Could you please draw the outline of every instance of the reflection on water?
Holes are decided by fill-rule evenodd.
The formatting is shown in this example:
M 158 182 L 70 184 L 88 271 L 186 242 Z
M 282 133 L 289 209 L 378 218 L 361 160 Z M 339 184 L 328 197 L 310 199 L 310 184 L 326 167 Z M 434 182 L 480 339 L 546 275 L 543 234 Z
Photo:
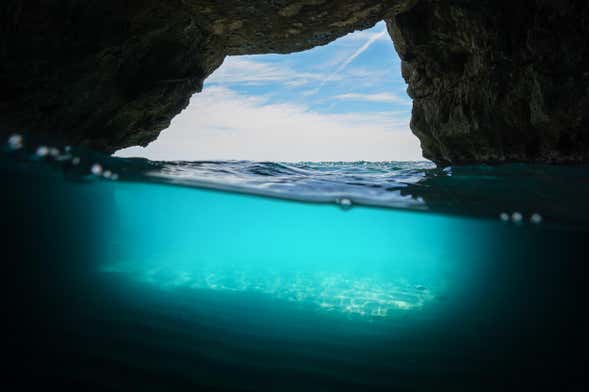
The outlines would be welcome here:
M 177 289 L 186 288 L 198 290 L 203 289 L 261 293 L 277 299 L 306 304 L 311 304 L 319 310 L 340 312 L 360 317 L 387 317 L 397 311 L 405 311 L 421 309 L 430 300 L 443 298 L 443 296 L 434 296 L 428 288 L 419 284 L 412 284 L 405 279 L 386 282 L 372 278 L 362 278 L 329 272 L 307 273 L 279 273 L 274 271 L 223 270 L 207 269 L 196 271 L 181 271 L 160 266 L 142 270 L 130 263 L 111 264 L 102 268 L 102 272 L 129 274 L 134 279 L 162 289 Z

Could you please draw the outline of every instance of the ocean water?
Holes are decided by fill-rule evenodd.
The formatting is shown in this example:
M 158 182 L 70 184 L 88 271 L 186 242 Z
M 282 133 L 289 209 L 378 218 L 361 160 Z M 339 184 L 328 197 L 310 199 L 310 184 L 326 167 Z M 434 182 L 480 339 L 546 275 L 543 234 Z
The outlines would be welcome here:
M 12 140 L 1 151 L 4 288 L 4 357 L 9 363 L 5 383 L 21 387 L 39 382 L 63 388 L 111 390 L 261 390 L 284 391 L 389 390 L 526 390 L 539 387 L 576 391 L 585 390 L 587 242 L 589 215 L 589 168 L 530 165 L 476 166 L 439 169 L 427 162 L 335 163 L 191 162 L 161 163 L 135 159 L 115 159 L 79 149 L 45 149 Z

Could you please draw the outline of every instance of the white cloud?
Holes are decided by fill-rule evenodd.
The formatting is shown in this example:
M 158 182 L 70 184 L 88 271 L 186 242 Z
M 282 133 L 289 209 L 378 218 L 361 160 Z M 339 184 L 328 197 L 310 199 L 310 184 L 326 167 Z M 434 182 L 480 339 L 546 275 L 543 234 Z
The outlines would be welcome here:
M 282 83 L 289 87 L 297 87 L 305 85 L 313 81 L 322 81 L 326 76 L 318 73 L 299 72 L 283 64 L 274 64 L 238 56 L 231 56 L 226 58 L 224 64 L 207 79 L 207 83 L 216 84 L 237 84 L 260 85 L 270 83 Z
M 301 95 L 306 97 L 309 96 L 315 95 L 320 91 L 317 89 L 310 89 L 312 90 L 307 90 L 300 93 Z
M 392 38 L 387 34 L 382 34 L 387 32 L 386 31 L 374 32 L 370 29 L 368 30 L 358 31 L 349 34 L 339 39 L 339 43 L 344 43 L 347 41 L 351 42 L 364 41 L 375 41 L 392 42 Z M 384 25 L 384 22 L 381 23 Z
M 382 32 L 370 35 L 365 43 L 341 63 L 334 72 L 329 75 L 320 85 L 320 88 L 329 82 L 333 80 L 338 75 L 351 63 L 368 49 L 375 42 L 385 35 L 387 31 L 382 31 Z
M 368 93 L 367 94 L 361 93 L 349 93 L 337 95 L 333 98 L 340 100 L 357 101 L 380 102 L 397 104 L 402 105 L 412 105 L 410 100 L 391 93 L 376 93 L 372 94 Z
M 359 48 L 342 64 L 340 66 L 336 71 L 336 73 L 340 72 L 346 67 L 353 61 L 363 53 L 375 42 L 387 33 L 384 31 L 370 36 L 363 46 Z
M 332 49 L 343 43 L 342 49 L 337 50 L 331 55 L 332 60 L 327 63 L 322 63 L 313 68 L 313 72 L 308 72 L 297 70 L 298 66 L 296 62 L 290 66 L 284 61 L 276 59 L 272 62 L 260 60 L 260 56 L 230 56 L 226 58 L 222 66 L 218 69 L 207 79 L 207 83 L 213 85 L 226 85 L 237 84 L 253 86 L 259 86 L 269 84 L 281 84 L 287 87 L 294 88 L 312 84 L 320 87 L 314 90 L 308 89 L 309 95 L 318 93 L 327 82 L 354 79 L 363 79 L 365 84 L 369 81 L 368 85 L 378 84 L 391 78 L 391 73 L 387 70 L 366 69 L 361 67 L 355 67 L 348 69 L 348 65 L 363 53 L 377 41 L 391 41 L 385 31 L 376 32 L 366 31 L 359 31 L 348 35 L 336 41 L 337 45 L 332 47 Z M 349 51 L 350 45 L 358 46 L 358 41 L 365 42 L 350 55 Z M 324 70 L 336 69 L 330 73 Z
M 116 155 L 123 157 L 140 156 L 155 160 L 218 160 L 233 159 L 279 161 L 346 161 L 417 160 L 422 159 L 418 140 L 409 132 L 407 115 L 393 112 L 336 114 L 324 114 L 311 111 L 303 105 L 270 103 L 263 97 L 250 98 L 223 87 L 209 87 L 202 93 L 194 96 L 188 108 L 173 120 L 170 128 L 162 133 L 158 139 L 146 148 L 134 147 L 119 151 Z

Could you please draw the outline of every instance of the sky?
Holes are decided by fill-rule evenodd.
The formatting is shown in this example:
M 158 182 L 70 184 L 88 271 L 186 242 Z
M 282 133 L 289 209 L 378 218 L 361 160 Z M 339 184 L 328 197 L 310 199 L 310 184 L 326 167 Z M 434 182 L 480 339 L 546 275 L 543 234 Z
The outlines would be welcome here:
M 137 146 L 118 151 L 114 156 L 125 157 L 143 157 L 153 160 L 240 160 L 289 162 L 308 161 L 392 161 L 423 160 L 418 140 L 410 131 L 411 100 L 406 93 L 406 85 L 401 76 L 400 61 L 382 21 L 371 29 L 352 33 L 327 45 L 302 52 L 283 55 L 230 56 L 205 82 L 202 92 L 193 96 L 188 107 L 173 120 L 169 128 L 163 131 L 157 139 L 145 148 Z

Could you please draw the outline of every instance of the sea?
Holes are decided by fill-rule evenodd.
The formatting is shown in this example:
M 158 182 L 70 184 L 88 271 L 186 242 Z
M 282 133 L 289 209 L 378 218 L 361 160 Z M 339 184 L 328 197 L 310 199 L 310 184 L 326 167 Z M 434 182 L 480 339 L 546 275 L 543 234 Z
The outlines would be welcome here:
M 587 391 L 587 272 L 589 237 L 589 167 L 514 164 L 437 167 L 430 162 L 253 162 L 249 161 L 155 162 L 144 159 L 116 158 L 79 147 L 41 145 L 17 134 L 0 142 L 3 291 L 2 323 L 4 383 L 19 391 L 34 385 L 71 390 L 161 391 L 180 390 L 254 391 L 488 391 L 524 390 Z

